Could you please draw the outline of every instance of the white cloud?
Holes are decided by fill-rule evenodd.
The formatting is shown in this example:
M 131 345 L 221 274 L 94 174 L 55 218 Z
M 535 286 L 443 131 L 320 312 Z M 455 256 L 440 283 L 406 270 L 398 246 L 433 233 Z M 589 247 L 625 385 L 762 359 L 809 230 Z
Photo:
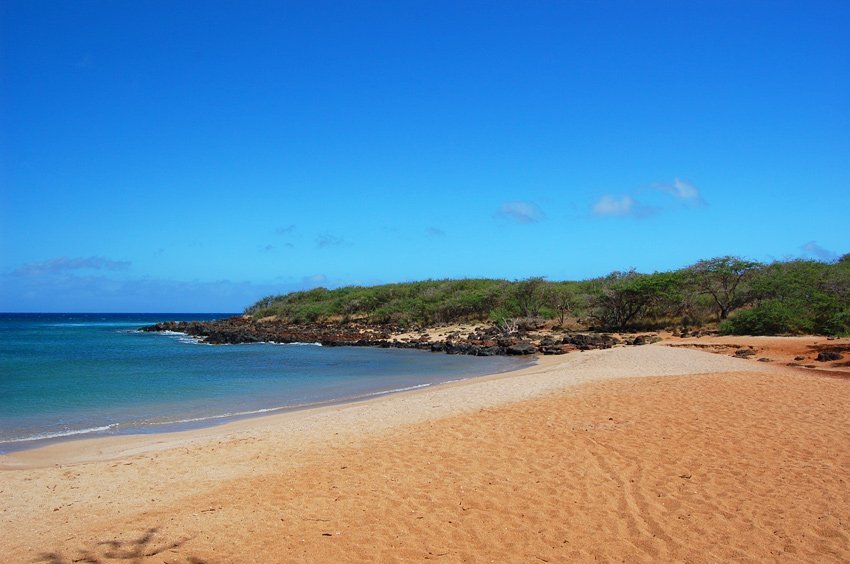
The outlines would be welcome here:
M 651 185 L 652 188 L 666 193 L 681 201 L 691 205 L 700 206 L 707 205 L 706 201 L 703 199 L 699 189 L 691 182 L 679 178 L 675 178 L 672 183 L 655 183 Z
M 805 254 L 816 257 L 822 260 L 831 261 L 838 259 L 838 254 L 822 247 L 814 241 L 810 241 L 800 247 L 800 248 Z
M 131 263 L 127 261 L 118 261 L 100 256 L 94 256 L 86 258 L 78 258 L 59 257 L 43 261 L 27 263 L 15 270 L 13 274 L 20 275 L 34 275 L 82 270 L 108 270 L 112 271 L 125 270 L 130 267 Z
M 320 286 L 327 283 L 328 279 L 326 275 L 321 273 L 318 273 L 310 276 L 306 276 L 302 278 L 302 285 L 306 288 L 312 288 Z
M 699 207 L 707 205 L 699 190 L 693 183 L 676 177 L 672 183 L 653 183 L 633 192 L 641 198 L 641 201 L 630 195 L 614 196 L 605 194 L 592 207 L 593 215 L 645 218 L 666 210 L 673 208 L 661 198 L 653 193 L 661 193 L 669 195 L 682 204 L 692 207 Z M 647 200 L 652 203 L 647 204 Z
M 674 189 L 674 195 L 680 198 L 690 200 L 695 200 L 700 199 L 699 190 L 692 184 L 686 181 L 676 178 L 673 185 Z
M 344 243 L 343 239 L 334 235 L 327 233 L 325 233 L 316 238 L 316 243 L 319 248 L 324 248 L 332 246 L 338 246 Z
M 544 212 L 534 203 L 523 201 L 513 201 L 503 203 L 500 207 L 497 213 L 500 216 L 514 221 L 521 224 L 526 224 L 539 222 L 545 218 Z
M 196 280 L 192 281 L 131 276 L 121 271 L 131 263 L 99 257 L 79 258 L 75 259 L 62 257 L 38 263 L 30 263 L 10 272 L 0 272 L 0 311 L 43 311 L 140 312 L 151 311 L 240 312 L 264 295 L 284 293 L 332 284 L 325 274 L 319 273 L 308 276 L 290 276 L 262 282 L 223 280 L 206 281 Z
M 142 278 L 119 279 L 100 273 L 91 275 L 74 271 L 59 272 L 44 272 L 31 276 L 0 275 L 0 311 L 101 311 L 108 312 L 181 311 L 238 312 L 264 295 L 275 294 L 300 288 L 294 282 L 278 284 L 257 284 L 246 281 L 219 280 L 215 281 L 184 281 L 146 277 Z
M 604 195 L 593 205 L 593 214 L 601 216 L 623 216 L 632 215 L 636 208 L 636 201 L 631 197 L 626 195 L 619 198 L 616 198 L 609 195 Z

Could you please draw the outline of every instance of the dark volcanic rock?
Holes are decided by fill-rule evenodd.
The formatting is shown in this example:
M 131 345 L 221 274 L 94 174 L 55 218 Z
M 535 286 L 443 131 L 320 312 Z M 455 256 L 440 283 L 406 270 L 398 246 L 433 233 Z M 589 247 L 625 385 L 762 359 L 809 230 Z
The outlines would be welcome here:
M 506 336 L 495 327 L 479 327 L 466 337 L 456 332 L 448 336 L 445 341 L 433 339 L 424 332 L 410 339 L 395 340 L 393 334 L 409 332 L 409 328 L 399 326 L 375 325 L 359 322 L 340 323 L 334 322 L 320 322 L 309 324 L 293 324 L 278 320 L 256 321 L 248 317 L 237 316 L 213 321 L 164 322 L 139 329 L 146 332 L 180 332 L 197 338 L 203 342 L 211 344 L 234 344 L 263 342 L 286 343 L 319 343 L 325 346 L 360 346 L 416 349 L 437 352 L 482 356 L 505 355 L 562 354 L 578 349 L 609 348 L 618 342 L 611 335 L 589 334 L 576 334 L 563 340 L 546 335 L 536 347 L 530 337 L 524 338 L 522 333 Z
M 836 351 L 821 351 L 817 356 L 816 360 L 821 362 L 834 361 L 840 360 L 844 357 L 838 352 Z
M 606 349 L 610 348 L 619 343 L 617 339 L 610 335 L 593 333 L 594 334 L 574 334 L 564 337 L 562 343 L 576 346 L 579 350 Z
M 661 341 L 662 339 L 656 335 L 639 335 L 629 342 L 630 345 L 638 346 L 655 343 Z
M 488 347 L 479 347 L 477 353 L 478 356 L 493 356 L 497 355 L 504 354 L 503 350 L 496 346 L 490 346 Z
M 511 337 L 501 337 L 495 340 L 499 347 L 504 347 L 506 348 L 514 345 L 519 341 L 515 338 Z
M 519 342 L 519 343 L 506 347 L 506 355 L 526 355 L 533 354 L 538 351 L 533 344 L 529 342 Z
M 434 342 L 436 343 L 431 343 L 430 348 L 431 352 L 443 352 L 445 349 L 445 343 L 439 342 Z
M 557 344 L 554 338 L 550 336 L 545 336 L 539 343 L 539 347 L 543 348 L 546 347 L 552 347 L 557 345 Z
M 566 354 L 573 351 L 578 349 L 573 345 L 552 345 L 550 346 L 543 346 L 539 347 L 538 351 L 545 355 L 557 355 Z

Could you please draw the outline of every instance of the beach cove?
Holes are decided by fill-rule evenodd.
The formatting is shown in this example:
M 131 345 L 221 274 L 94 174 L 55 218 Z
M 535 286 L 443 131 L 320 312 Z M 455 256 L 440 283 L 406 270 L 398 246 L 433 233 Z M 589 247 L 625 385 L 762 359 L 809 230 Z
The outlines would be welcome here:
M 541 358 L 536 367 L 344 405 L 280 414 L 175 434 L 112 437 L 63 443 L 0 457 L 0 495 L 4 496 L 2 561 L 135 560 L 145 562 L 439 560 L 445 561 L 684 560 L 696 561 L 776 559 L 846 561 L 850 556 L 850 451 L 850 381 L 797 369 L 656 344 Z
M 510 358 L 473 359 L 455 355 L 434 355 L 420 351 L 388 350 L 376 347 L 323 347 L 312 341 L 283 344 L 260 342 L 235 346 L 208 346 L 181 332 L 144 333 L 137 330 L 140 325 L 176 314 L 0 314 L 0 454 L 42 446 L 58 441 L 101 436 L 171 432 L 214 425 L 252 416 L 355 400 L 529 366 L 533 360 Z M 210 313 L 207 318 L 222 316 Z
M 89 562 L 146 564 L 416 562 L 466 563 L 727 562 L 850 563 L 850 229 L 846 209 L 850 156 L 850 2 L 426 2 L 56 2 L 8 0 L 0 12 L 0 564 Z

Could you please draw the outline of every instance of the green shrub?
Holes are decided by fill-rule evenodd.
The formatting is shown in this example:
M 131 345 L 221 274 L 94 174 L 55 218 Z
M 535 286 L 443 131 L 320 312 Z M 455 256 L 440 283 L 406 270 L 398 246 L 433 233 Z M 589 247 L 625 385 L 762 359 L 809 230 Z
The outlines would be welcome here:
M 793 260 L 766 265 L 734 257 L 711 259 L 680 270 L 645 274 L 630 270 L 579 282 L 554 282 L 538 277 L 517 281 L 490 279 L 429 280 L 369 287 L 351 286 L 329 290 L 322 288 L 262 298 L 244 312 L 257 318 L 275 315 L 288 322 L 310 322 L 334 320 L 423 325 L 464 322 L 501 321 L 523 317 L 542 317 L 564 323 L 567 317 L 580 317 L 599 327 L 615 329 L 649 329 L 681 324 L 698 326 L 715 319 L 730 316 L 721 326 L 721 331 L 730 334 L 786 334 L 791 333 L 850 334 L 850 254 L 835 262 Z M 753 309 L 741 309 L 753 303 Z
M 732 317 L 721 323 L 719 329 L 722 334 L 745 335 L 770 335 L 806 333 L 811 331 L 811 327 L 807 327 L 805 322 L 794 308 L 785 303 L 774 300 L 769 300 L 761 303 L 751 309 L 740 311 Z
M 850 336 L 850 310 L 837 312 L 830 317 L 824 328 L 826 333 L 838 336 Z

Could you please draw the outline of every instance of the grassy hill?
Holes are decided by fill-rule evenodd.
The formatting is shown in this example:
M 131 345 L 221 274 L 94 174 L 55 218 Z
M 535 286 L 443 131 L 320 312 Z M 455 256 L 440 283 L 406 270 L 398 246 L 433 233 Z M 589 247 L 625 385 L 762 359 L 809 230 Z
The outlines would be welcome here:
M 458 322 L 502 321 L 519 318 L 544 318 L 559 324 L 578 322 L 586 326 L 606 329 L 655 328 L 718 323 L 722 332 L 741 334 L 797 334 L 801 333 L 850 334 L 850 258 L 848 254 L 833 262 L 797 260 L 765 264 L 734 257 L 722 257 L 700 261 L 688 267 L 674 271 L 647 273 L 619 271 L 591 280 L 558 282 L 535 278 L 518 281 L 485 279 L 430 280 L 365 287 L 351 286 L 331 290 L 323 288 L 265 297 L 245 310 L 256 319 L 273 316 L 295 323 L 363 321 L 376 324 L 427 325 Z

